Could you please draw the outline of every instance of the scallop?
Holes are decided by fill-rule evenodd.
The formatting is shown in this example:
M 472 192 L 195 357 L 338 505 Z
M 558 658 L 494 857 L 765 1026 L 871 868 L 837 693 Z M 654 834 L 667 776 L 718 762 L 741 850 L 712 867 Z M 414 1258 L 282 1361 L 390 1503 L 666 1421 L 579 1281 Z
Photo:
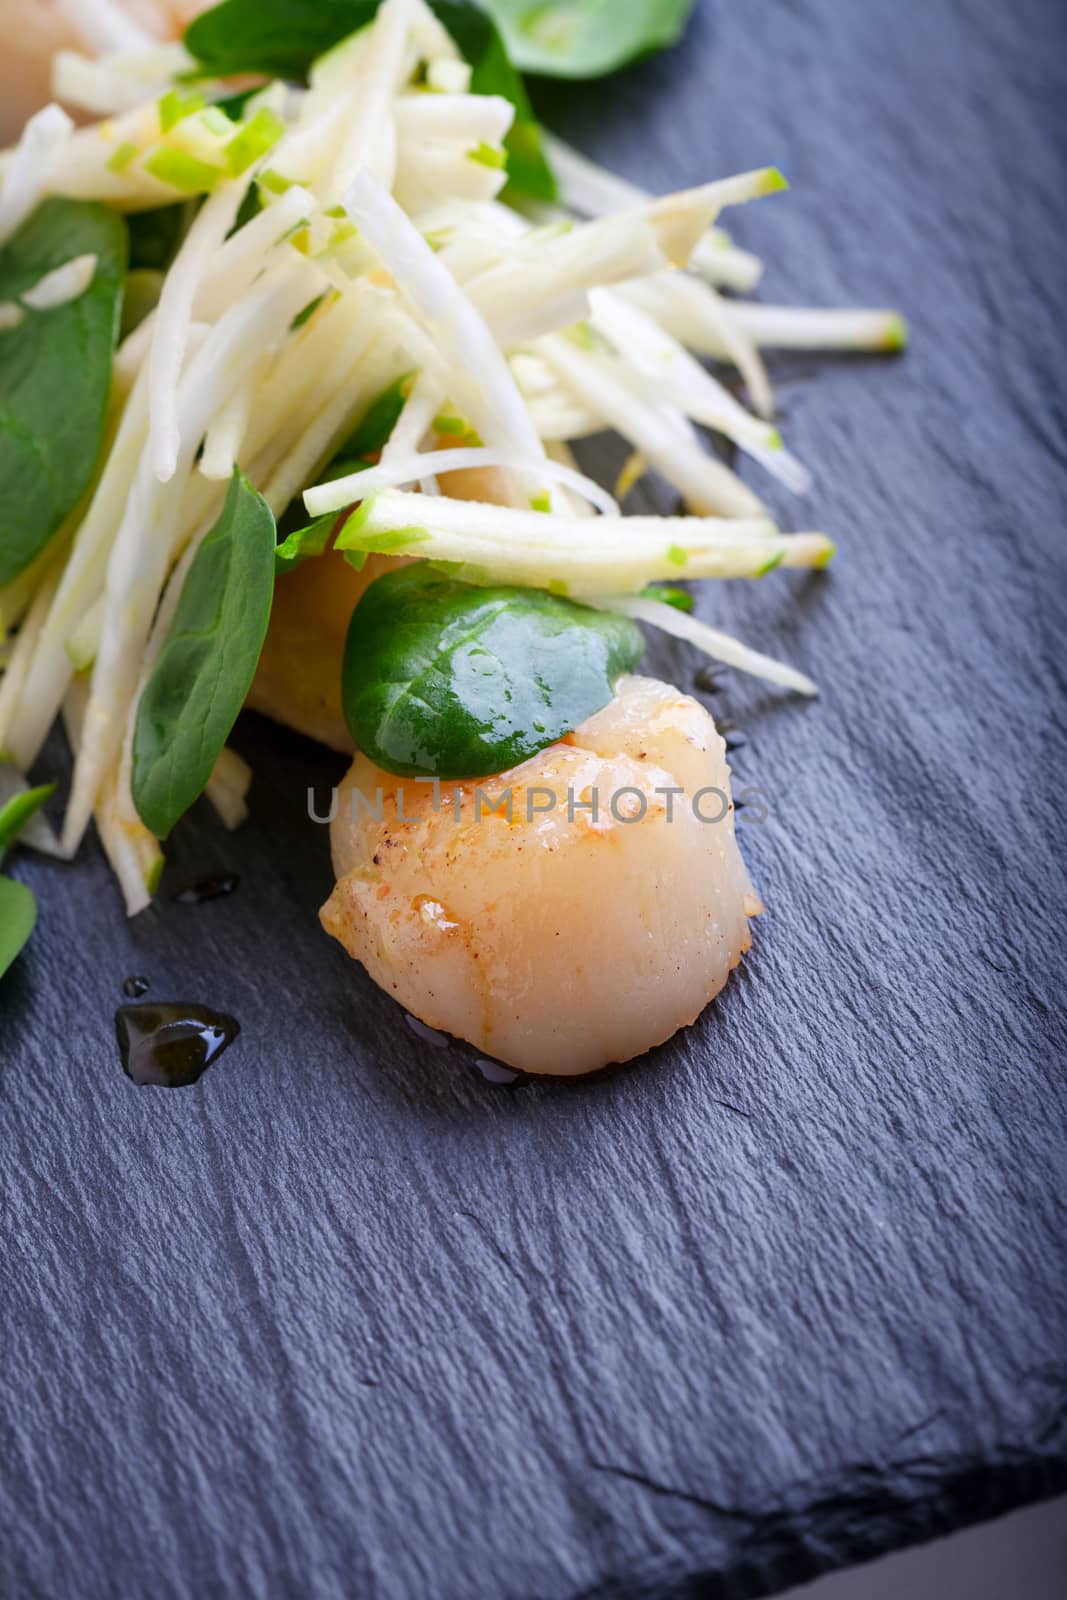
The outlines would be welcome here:
M 613 701 L 568 737 L 494 780 L 445 783 L 397 779 L 358 754 L 339 793 L 331 833 L 336 886 L 320 915 L 324 926 L 406 1010 L 430 1027 L 467 1040 L 482 1053 L 530 1073 L 575 1075 L 638 1056 L 697 1018 L 750 946 L 749 918 L 761 910 L 737 846 L 724 742 L 701 704 L 663 683 L 633 675 L 620 680 Z

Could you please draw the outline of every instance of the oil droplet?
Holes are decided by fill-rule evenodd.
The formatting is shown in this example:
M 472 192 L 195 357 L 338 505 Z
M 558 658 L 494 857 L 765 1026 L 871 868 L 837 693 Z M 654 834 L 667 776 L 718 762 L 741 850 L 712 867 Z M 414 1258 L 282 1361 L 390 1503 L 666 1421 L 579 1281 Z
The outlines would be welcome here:
M 115 1022 L 123 1069 L 136 1084 L 178 1088 L 193 1084 L 239 1034 L 239 1025 L 233 1017 L 198 1005 L 182 1003 L 149 1003 L 122 1007 L 116 1012 Z
M 210 875 L 173 893 L 172 899 L 176 902 L 184 904 L 199 904 L 210 900 L 227 896 L 236 890 L 240 881 L 238 873 Z
M 130 975 L 124 981 L 122 987 L 123 992 L 126 997 L 136 999 L 144 995 L 150 987 L 150 982 L 146 977 L 138 975 Z

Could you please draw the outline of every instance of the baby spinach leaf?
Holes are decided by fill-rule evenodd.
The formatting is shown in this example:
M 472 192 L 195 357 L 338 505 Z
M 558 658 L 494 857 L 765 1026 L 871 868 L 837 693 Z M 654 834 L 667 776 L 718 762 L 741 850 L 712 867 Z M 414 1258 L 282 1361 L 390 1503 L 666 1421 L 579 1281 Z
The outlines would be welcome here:
M 17 836 L 26 826 L 46 800 L 55 792 L 55 783 L 17 792 L 0 808 L 0 861 Z
M 24 884 L 0 875 L 0 978 L 4 975 L 28 940 L 35 925 L 37 914 L 36 900 L 31 890 Z
M 16 326 L 0 331 L 0 587 L 13 579 L 36 558 L 78 502 L 90 483 L 101 447 L 110 389 L 113 353 L 118 332 L 126 264 L 126 231 L 121 217 L 103 205 L 55 198 L 44 201 L 0 251 L 0 302 L 14 302 L 44 276 L 77 256 L 92 255 L 98 259 L 91 285 L 76 299 L 48 310 L 28 310 Z
M 346 645 L 341 692 L 345 715 L 355 741 L 376 764 L 398 775 L 471 778 L 501 773 L 556 741 L 611 700 L 617 677 L 636 666 L 644 649 L 640 632 L 632 621 L 536 590 L 507 587 L 475 588 L 435 572 L 421 563 L 385 574 L 369 586 L 353 614 Z
M 674 44 L 680 39 L 696 0 L 484 0 L 502 31 L 511 60 L 521 71 L 568 79 L 585 79 L 603 76 L 641 57 Z
M 308 559 L 323 554 L 329 541 L 330 533 L 339 516 L 337 512 L 329 512 L 292 531 L 277 545 L 275 553 L 275 572 L 279 576 L 295 569 Z
M 129 215 L 126 220 L 129 237 L 129 270 L 148 270 L 166 272 L 178 251 L 201 203 L 199 198 L 151 209 Z
M 313 60 L 374 18 L 380 0 L 225 0 L 191 23 L 185 34 L 185 46 L 212 74 L 223 76 L 252 71 L 290 79 L 304 79 Z M 473 92 L 505 96 L 516 108 L 516 123 L 507 141 L 509 178 L 517 187 L 538 198 L 554 200 L 557 190 L 541 147 L 539 131 L 521 79 L 512 64 L 493 18 L 473 0 L 431 0 L 431 5 L 472 68 Z
M 318 477 L 317 482 L 327 482 L 365 469 L 384 447 L 393 431 L 409 395 L 412 380 L 410 374 L 399 378 L 373 400 L 359 423 L 328 466 Z M 291 571 L 309 558 L 324 553 L 329 540 L 329 534 L 339 514 L 335 512 L 307 521 L 302 501 L 298 498 L 288 507 L 279 524 L 279 542 L 276 552 L 276 571 L 278 575 Z
M 138 705 L 133 742 L 132 791 L 137 810 L 148 829 L 163 839 L 202 792 L 244 702 L 255 672 L 269 621 L 273 591 L 276 530 L 270 507 L 237 469 L 223 511 L 192 561 L 167 637 Z

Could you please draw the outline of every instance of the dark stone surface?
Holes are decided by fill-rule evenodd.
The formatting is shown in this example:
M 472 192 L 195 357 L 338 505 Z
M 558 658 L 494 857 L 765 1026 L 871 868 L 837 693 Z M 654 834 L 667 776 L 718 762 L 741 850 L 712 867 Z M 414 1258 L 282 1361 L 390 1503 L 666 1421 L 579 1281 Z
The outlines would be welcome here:
M 605 86 L 546 96 L 556 121 L 641 180 L 670 187 L 770 160 L 787 167 L 795 193 L 738 216 L 735 231 L 768 254 L 767 299 L 903 304 L 914 324 L 913 352 L 897 363 L 796 361 L 777 365 L 789 441 L 819 474 L 816 498 L 790 515 L 840 537 L 841 561 L 825 580 L 784 577 L 710 593 L 705 612 L 818 675 L 826 696 L 808 707 L 731 678 L 716 701 L 750 735 L 734 766 L 770 795 L 771 820 L 742 839 L 770 909 L 745 968 L 700 1024 L 647 1062 L 591 1081 L 494 1090 L 460 1057 L 429 1048 L 318 929 L 314 912 L 330 886 L 325 835 L 305 821 L 305 786 L 337 772 L 331 759 L 248 718 L 236 742 L 258 767 L 252 822 L 229 839 L 202 809 L 176 839 L 166 884 L 237 870 L 238 892 L 200 907 L 161 902 L 129 926 L 95 843 L 73 869 L 20 860 L 42 897 L 41 929 L 0 996 L 0 1182 L 4 1220 L 0 1590 L 14 1596 L 224 1595 L 539 1600 L 751 1595 L 1041 1496 L 1067 1484 L 1067 1277 L 1064 1240 L 1062 645 L 1064 621 L 1063 40 L 1056 3 L 907 0 L 705 4 L 684 47 Z M 145 973 L 152 998 L 195 999 L 237 1015 L 242 1037 L 193 1090 L 137 1090 L 120 1070 L 111 1023 L 126 975 Z M 687 684 L 697 663 L 680 649 L 655 662 Z

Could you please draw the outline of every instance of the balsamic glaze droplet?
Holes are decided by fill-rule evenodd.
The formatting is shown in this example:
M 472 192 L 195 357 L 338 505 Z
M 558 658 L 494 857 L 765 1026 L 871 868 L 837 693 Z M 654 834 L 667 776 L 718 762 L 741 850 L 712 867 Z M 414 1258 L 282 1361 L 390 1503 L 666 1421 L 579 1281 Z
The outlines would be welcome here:
M 137 999 L 144 995 L 150 987 L 150 982 L 145 976 L 131 975 L 124 980 L 122 987 L 123 992 L 128 998 Z
M 195 1004 L 175 1003 L 149 1003 L 122 1007 L 116 1013 L 115 1022 L 123 1069 L 136 1084 L 178 1088 L 193 1084 L 239 1034 L 239 1025 L 233 1017 Z
M 737 723 L 727 719 L 717 719 L 717 728 L 724 741 L 728 751 L 744 747 L 748 744 L 748 739 Z
M 728 669 L 724 667 L 707 666 L 700 669 L 694 677 L 694 686 L 698 692 L 706 694 L 714 694 L 720 691 L 725 681 Z
M 218 874 L 206 877 L 175 892 L 172 897 L 175 902 L 186 904 L 198 904 L 228 895 L 235 891 L 240 881 L 238 873 Z

